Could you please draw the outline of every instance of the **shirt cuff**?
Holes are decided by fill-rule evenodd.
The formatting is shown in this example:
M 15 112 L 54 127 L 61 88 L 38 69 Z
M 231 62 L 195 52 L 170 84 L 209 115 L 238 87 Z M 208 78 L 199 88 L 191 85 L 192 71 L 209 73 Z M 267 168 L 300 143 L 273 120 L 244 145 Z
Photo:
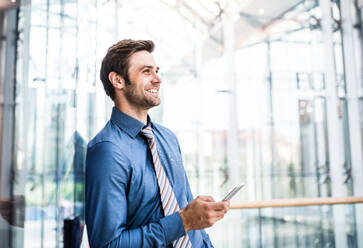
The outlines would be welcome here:
M 183 223 L 180 215 L 179 212 L 176 212 L 159 220 L 164 232 L 166 244 L 168 244 L 181 237 L 185 235 L 185 231 Z

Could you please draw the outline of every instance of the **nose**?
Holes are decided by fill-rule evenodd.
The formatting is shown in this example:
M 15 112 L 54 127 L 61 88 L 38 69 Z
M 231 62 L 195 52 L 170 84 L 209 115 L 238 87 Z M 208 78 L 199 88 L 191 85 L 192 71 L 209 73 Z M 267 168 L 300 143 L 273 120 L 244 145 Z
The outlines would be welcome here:
M 154 72 L 153 74 L 152 83 L 156 84 L 158 84 L 156 83 L 161 84 L 162 81 L 160 77 L 157 73 Z

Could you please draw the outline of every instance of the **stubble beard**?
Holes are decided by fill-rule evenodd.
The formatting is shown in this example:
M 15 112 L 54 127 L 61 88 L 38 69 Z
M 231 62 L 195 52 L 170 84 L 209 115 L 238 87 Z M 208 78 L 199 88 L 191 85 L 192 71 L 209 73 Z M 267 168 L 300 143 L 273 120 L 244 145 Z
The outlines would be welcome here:
M 143 94 L 139 94 L 136 87 L 135 88 L 135 83 L 129 81 L 125 88 L 125 97 L 128 101 L 128 102 L 134 106 L 147 110 L 153 107 L 160 105 L 160 97 L 156 98 Z

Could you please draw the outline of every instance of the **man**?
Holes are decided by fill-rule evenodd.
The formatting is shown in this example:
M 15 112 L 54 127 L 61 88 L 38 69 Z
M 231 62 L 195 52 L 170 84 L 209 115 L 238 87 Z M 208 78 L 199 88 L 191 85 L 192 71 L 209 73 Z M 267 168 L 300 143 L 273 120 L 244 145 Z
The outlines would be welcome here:
M 176 136 L 168 129 L 151 121 L 147 113 L 149 109 L 160 104 L 159 91 L 161 80 L 158 75 L 158 68 L 151 53 L 154 48 L 153 42 L 144 40 L 123 40 L 110 47 L 102 63 L 100 77 L 107 95 L 114 101 L 114 106 L 110 120 L 102 130 L 89 142 L 86 163 L 86 223 L 91 248 L 106 247 L 213 247 L 208 236 L 203 228 L 209 227 L 222 218 L 229 208 L 229 201 L 221 202 L 215 202 L 211 196 L 198 196 L 194 201 L 183 166 L 179 145 Z

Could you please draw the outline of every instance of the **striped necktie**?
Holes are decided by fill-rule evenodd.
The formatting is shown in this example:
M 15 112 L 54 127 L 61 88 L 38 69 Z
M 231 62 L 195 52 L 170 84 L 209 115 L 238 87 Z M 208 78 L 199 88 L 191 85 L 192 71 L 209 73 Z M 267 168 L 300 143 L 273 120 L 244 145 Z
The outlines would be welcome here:
M 163 208 L 164 212 L 164 216 L 170 215 L 180 210 L 176 197 L 161 163 L 158 155 L 156 145 L 156 141 L 154 136 L 150 124 L 141 130 L 141 134 L 147 138 L 150 150 L 152 155 L 154 167 L 159 187 L 160 195 Z M 173 242 L 173 247 L 178 248 L 191 248 L 192 246 L 188 234 L 186 234 Z

